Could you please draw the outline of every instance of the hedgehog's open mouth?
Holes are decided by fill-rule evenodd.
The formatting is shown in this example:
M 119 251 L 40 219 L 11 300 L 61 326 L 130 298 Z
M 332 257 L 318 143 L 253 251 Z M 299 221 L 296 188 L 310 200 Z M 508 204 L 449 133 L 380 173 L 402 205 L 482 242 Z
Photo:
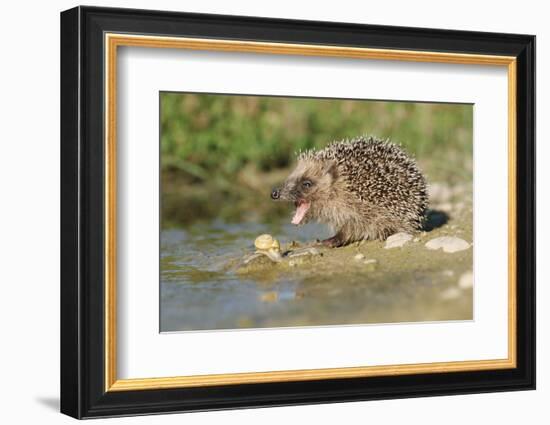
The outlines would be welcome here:
M 295 202 L 296 210 L 291 222 L 293 224 L 297 225 L 301 223 L 310 207 L 310 202 L 308 202 L 304 200 L 299 200 Z

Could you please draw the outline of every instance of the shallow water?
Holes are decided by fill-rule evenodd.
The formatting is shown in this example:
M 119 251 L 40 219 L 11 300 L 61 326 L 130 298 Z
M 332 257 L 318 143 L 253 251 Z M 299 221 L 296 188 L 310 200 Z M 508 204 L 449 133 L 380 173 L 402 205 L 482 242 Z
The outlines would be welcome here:
M 289 272 L 274 272 L 245 275 L 238 274 L 227 265 L 255 250 L 252 244 L 256 236 L 263 233 L 272 233 L 284 244 L 293 240 L 305 242 L 330 236 L 327 229 L 319 225 L 308 225 L 298 228 L 290 224 L 278 223 L 267 225 L 246 222 L 236 224 L 215 221 L 208 223 L 196 223 L 183 229 L 165 230 L 161 232 L 161 332 L 176 331 L 297 326 L 315 326 L 372 323 L 389 323 L 419 321 L 472 320 L 472 289 L 459 290 L 456 283 L 461 273 L 471 268 L 471 253 L 448 254 L 429 252 L 421 245 L 395 250 L 384 250 L 381 243 L 373 242 L 367 243 L 358 248 L 344 248 L 323 257 L 323 267 L 306 270 L 299 267 Z M 366 253 L 367 257 L 379 260 L 379 267 L 374 271 L 361 268 L 353 258 L 359 250 Z

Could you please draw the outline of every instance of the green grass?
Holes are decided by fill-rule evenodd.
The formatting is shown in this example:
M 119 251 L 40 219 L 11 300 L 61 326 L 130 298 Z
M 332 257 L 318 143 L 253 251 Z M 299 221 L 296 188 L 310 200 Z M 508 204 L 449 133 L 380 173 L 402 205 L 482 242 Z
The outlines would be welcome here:
M 400 143 L 420 160 L 436 155 L 471 156 L 472 107 L 468 105 L 436 104 L 421 103 L 314 99 L 161 93 L 161 162 L 163 171 L 170 170 L 180 172 L 197 181 L 204 181 L 212 178 L 214 172 L 216 179 L 230 180 L 245 166 L 251 164 L 262 172 L 287 167 L 293 162 L 294 152 L 314 147 L 322 147 L 331 141 L 367 134 L 389 139 Z
M 267 97 L 161 93 L 161 121 L 162 215 L 163 228 L 185 225 L 194 221 L 218 218 L 231 222 L 250 220 L 269 222 L 288 213 L 288 206 L 269 201 L 270 188 L 282 182 L 293 165 L 295 152 L 311 148 L 322 148 L 332 141 L 364 135 L 371 135 L 399 142 L 409 153 L 414 154 L 429 181 L 472 182 L 472 105 L 462 105 L 372 101 L 306 99 Z

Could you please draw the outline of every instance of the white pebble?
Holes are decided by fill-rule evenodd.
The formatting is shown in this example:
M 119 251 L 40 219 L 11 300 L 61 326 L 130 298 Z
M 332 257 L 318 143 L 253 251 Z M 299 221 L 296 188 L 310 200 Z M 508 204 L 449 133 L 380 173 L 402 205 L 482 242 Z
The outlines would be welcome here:
M 461 291 L 457 288 L 456 287 L 452 287 L 447 289 L 441 293 L 441 298 L 445 300 L 452 300 L 457 298 L 461 295 Z
M 447 277 L 451 277 L 454 276 L 454 271 L 450 270 L 444 270 L 442 273 L 443 275 Z
M 395 248 L 404 246 L 406 243 L 412 239 L 412 235 L 409 234 L 404 232 L 400 232 L 393 235 L 387 238 L 384 248 L 387 249 Z
M 379 262 L 375 259 L 368 259 L 363 262 L 365 264 L 376 264 Z
M 468 271 L 460 276 L 458 283 L 458 286 L 462 289 L 468 289 L 473 287 L 473 275 L 472 271 Z
M 464 250 L 470 248 L 471 244 L 462 239 L 456 237 L 446 236 L 435 238 L 429 241 L 425 244 L 426 248 L 432 250 L 443 249 L 444 252 L 448 253 L 452 253 Z
M 361 253 L 359 253 L 354 256 L 354 258 L 357 262 L 358 261 L 365 259 L 365 255 Z

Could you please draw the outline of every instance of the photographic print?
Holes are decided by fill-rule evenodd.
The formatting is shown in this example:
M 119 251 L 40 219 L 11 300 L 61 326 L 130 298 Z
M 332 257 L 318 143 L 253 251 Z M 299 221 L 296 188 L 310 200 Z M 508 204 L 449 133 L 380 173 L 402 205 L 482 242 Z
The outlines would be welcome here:
M 472 104 L 439 103 L 160 92 L 160 198 L 161 212 L 160 257 L 160 332 L 473 320 L 473 165 L 472 148 L 473 108 Z

